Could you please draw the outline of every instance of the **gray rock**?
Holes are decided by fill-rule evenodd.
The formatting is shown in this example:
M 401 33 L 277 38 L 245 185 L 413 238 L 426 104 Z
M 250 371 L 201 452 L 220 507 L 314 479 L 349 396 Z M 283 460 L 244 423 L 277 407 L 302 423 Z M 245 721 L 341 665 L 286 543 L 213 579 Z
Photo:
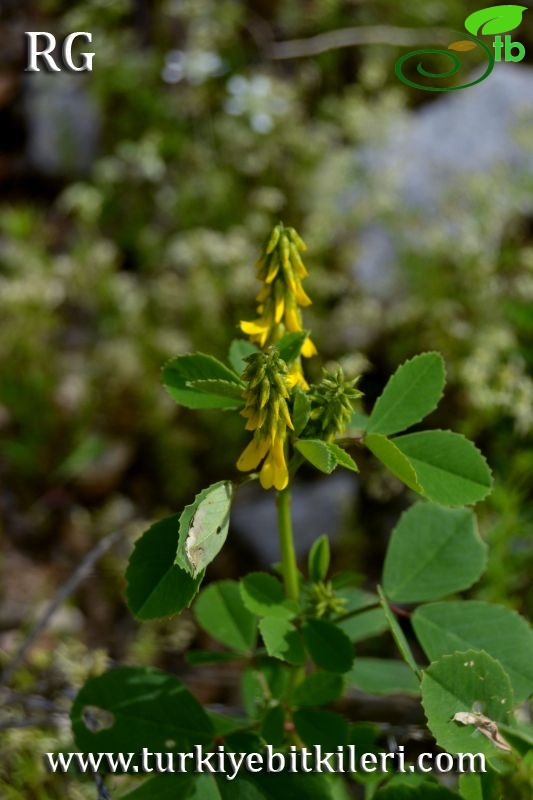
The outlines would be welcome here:
M 455 245 L 467 250 L 483 241 L 488 251 L 498 246 L 505 226 L 515 214 L 529 213 L 533 208 L 533 141 L 530 134 L 533 120 L 533 68 L 525 65 L 499 63 L 487 80 L 465 90 L 441 94 L 438 98 L 393 124 L 385 146 L 358 154 L 367 180 L 360 181 L 365 188 L 366 196 L 359 188 L 344 197 L 344 205 L 367 203 L 368 191 L 376 192 L 384 179 L 395 195 L 393 218 L 380 225 L 379 219 L 358 233 L 358 253 L 354 266 L 358 281 L 372 295 L 392 300 L 401 288 L 401 278 L 397 267 L 399 250 L 430 248 L 445 237 L 451 237 Z M 482 216 L 476 213 L 482 201 Z
M 26 156 L 29 163 L 34 169 L 48 176 L 83 175 L 91 167 L 97 153 L 100 129 L 100 122 L 97 110 L 88 92 L 86 81 L 78 74 L 42 72 L 25 75 L 25 110 L 28 134 Z
M 358 490 L 358 479 L 345 472 L 339 472 L 311 483 L 296 483 L 293 492 L 293 511 L 292 515 L 295 543 L 298 558 L 303 557 L 318 536 L 325 534 L 332 540 L 340 534 L 346 513 L 353 507 L 354 498 Z M 255 484 L 247 484 L 239 490 L 232 512 L 231 521 L 233 531 L 244 540 L 266 566 L 278 561 L 280 557 L 278 543 L 274 492 L 266 493 Z

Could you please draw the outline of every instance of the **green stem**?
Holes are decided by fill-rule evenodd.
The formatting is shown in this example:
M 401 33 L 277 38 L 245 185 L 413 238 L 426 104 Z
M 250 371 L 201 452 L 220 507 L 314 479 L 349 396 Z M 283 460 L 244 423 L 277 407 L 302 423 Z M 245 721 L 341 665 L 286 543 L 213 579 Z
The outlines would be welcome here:
M 281 566 L 284 582 L 286 595 L 290 599 L 297 601 L 299 600 L 299 584 L 297 564 L 294 543 L 291 516 L 291 490 L 290 486 L 277 493 L 277 506 L 278 532 L 281 554 Z

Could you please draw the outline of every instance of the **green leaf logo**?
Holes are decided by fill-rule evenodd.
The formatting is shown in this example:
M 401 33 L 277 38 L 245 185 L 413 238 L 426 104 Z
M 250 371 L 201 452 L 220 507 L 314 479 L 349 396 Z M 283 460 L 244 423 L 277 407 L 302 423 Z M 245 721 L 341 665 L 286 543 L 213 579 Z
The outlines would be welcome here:
M 515 5 L 500 5 L 482 9 L 473 13 L 465 20 L 465 29 L 475 36 L 480 34 L 489 35 L 494 35 L 508 32 L 513 30 L 519 26 L 522 20 L 522 16 L 527 7 Z

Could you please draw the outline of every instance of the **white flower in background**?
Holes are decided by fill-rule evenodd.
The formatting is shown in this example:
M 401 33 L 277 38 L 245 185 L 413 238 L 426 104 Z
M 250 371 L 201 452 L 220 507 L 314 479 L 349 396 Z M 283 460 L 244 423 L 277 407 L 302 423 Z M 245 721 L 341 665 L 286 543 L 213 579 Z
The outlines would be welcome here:
M 179 83 L 184 80 L 193 85 L 200 85 L 208 79 L 224 74 L 226 67 L 223 61 L 217 53 L 211 51 L 195 50 L 186 51 L 172 50 L 167 54 L 162 72 L 162 77 L 165 82 L 171 84 Z
M 241 75 L 234 75 L 227 82 L 228 97 L 224 105 L 226 112 L 231 115 L 248 117 L 250 126 L 256 133 L 267 134 L 273 129 L 276 119 L 285 116 L 290 108 L 290 104 L 287 89 L 267 76 L 257 75 L 247 78 Z

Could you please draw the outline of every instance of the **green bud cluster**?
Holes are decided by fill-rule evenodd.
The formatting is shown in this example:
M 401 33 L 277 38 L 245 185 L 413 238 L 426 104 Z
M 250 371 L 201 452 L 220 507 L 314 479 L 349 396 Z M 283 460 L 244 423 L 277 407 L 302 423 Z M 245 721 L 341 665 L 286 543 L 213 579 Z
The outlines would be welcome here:
M 345 431 L 353 412 L 353 402 L 363 395 L 356 387 L 356 383 L 360 379 L 346 380 L 342 369 L 338 368 L 334 373 L 324 372 L 324 376 L 320 384 L 312 386 L 309 395 L 311 402 L 311 408 L 310 419 L 314 422 L 318 435 L 327 440 L 331 440 Z
M 243 378 L 247 385 L 244 393 L 245 397 L 245 409 L 240 413 L 248 419 L 246 427 L 249 430 L 257 430 L 259 435 L 264 434 L 272 439 L 285 430 L 285 426 L 293 428 L 287 404 L 289 393 L 287 382 L 288 367 L 279 354 L 275 347 L 270 347 L 267 351 L 254 353 L 246 358 L 247 365 L 243 374 Z
M 309 592 L 308 601 L 308 605 L 309 609 L 313 615 L 319 618 L 343 614 L 346 610 L 346 600 L 337 595 L 330 581 L 326 582 L 320 581 L 312 585 Z

